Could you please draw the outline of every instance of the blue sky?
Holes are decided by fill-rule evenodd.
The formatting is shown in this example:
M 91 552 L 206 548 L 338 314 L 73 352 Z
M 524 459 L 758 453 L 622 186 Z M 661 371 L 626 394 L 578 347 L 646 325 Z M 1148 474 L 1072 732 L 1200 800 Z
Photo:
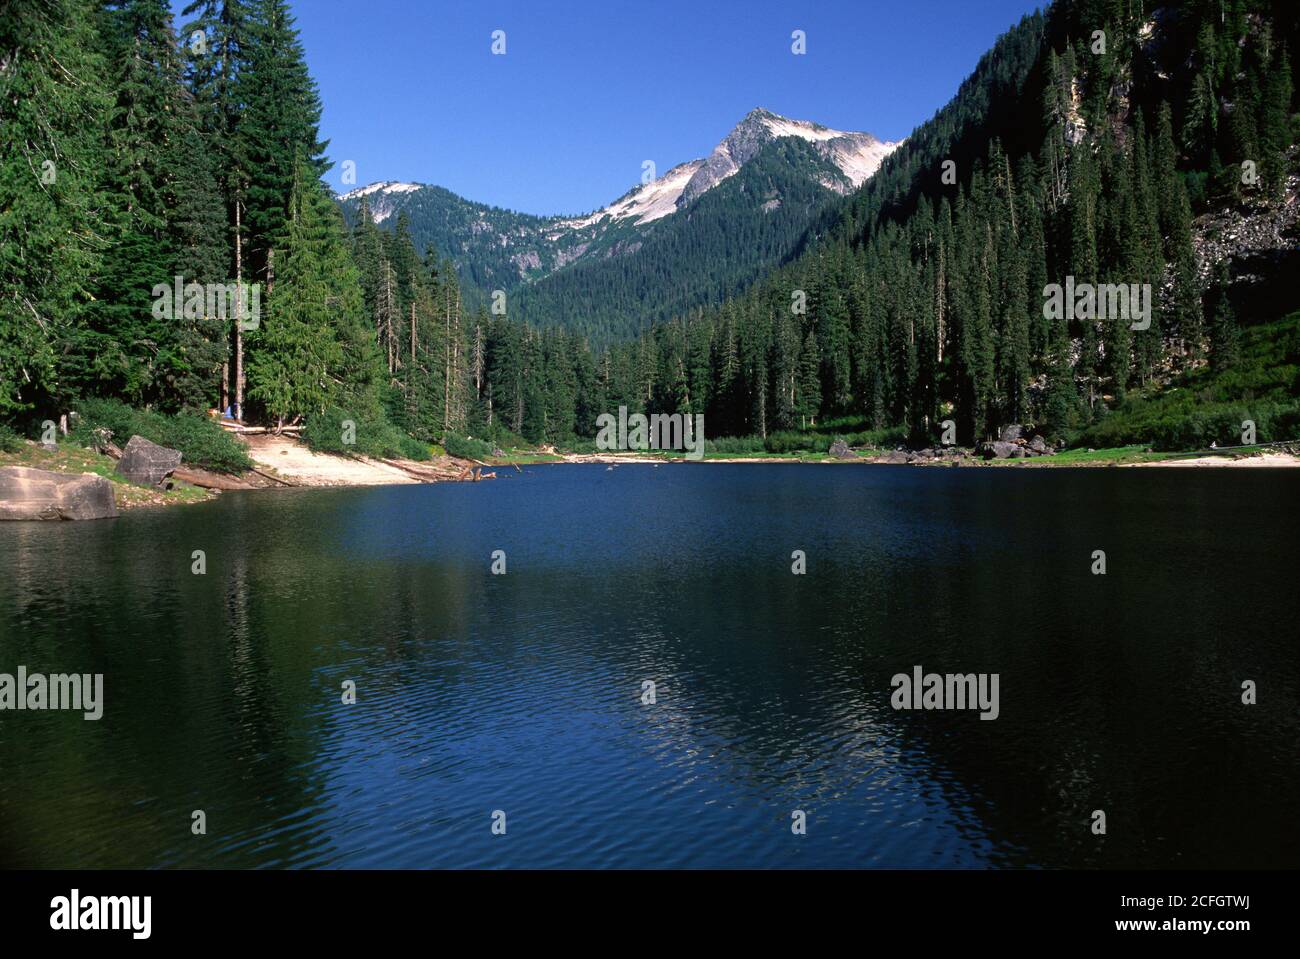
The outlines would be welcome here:
M 324 102 L 322 129 L 336 166 L 326 178 L 338 190 L 342 160 L 355 161 L 358 185 L 386 179 L 438 184 L 473 200 L 538 214 L 586 212 L 601 207 L 639 183 L 643 160 L 653 160 L 658 172 L 707 153 L 745 113 L 756 106 L 845 130 L 864 130 L 891 141 L 907 135 L 949 99 L 998 35 L 1039 4 L 1031 0 L 816 0 L 692 0 L 528 0 L 291 0 L 311 68 Z M 791 33 L 799 28 L 807 35 L 806 55 L 791 54 Z M 491 54 L 491 33 L 505 30 L 506 55 Z

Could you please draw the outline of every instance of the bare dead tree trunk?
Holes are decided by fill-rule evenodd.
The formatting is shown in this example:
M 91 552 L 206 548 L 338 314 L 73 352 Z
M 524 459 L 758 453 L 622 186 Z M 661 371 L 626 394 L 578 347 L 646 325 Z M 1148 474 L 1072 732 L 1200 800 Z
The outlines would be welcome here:
M 444 392 L 444 432 L 450 429 L 450 396 L 451 374 L 451 311 L 449 290 L 444 288 L 445 335 Z
M 242 215 L 240 202 L 236 200 L 235 207 L 236 233 L 235 237 L 236 253 L 236 289 L 235 330 L 234 334 L 235 344 L 234 401 L 236 417 L 241 423 L 244 419 L 244 410 L 243 406 L 244 394 L 243 346 L 240 320 L 242 313 Z

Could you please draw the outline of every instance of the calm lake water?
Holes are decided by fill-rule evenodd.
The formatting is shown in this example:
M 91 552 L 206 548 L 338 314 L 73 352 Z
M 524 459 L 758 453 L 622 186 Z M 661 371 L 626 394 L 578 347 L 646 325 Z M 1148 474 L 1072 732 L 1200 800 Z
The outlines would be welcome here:
M 0 864 L 11 867 L 1294 867 L 1300 863 L 1300 645 L 1297 641 L 1300 470 L 1044 470 L 685 464 L 533 467 L 480 484 L 228 493 L 210 504 L 136 512 L 102 523 L 0 524 L 0 671 L 104 673 L 104 718 L 88 723 L 77 713 L 0 711 Z M 927 671 L 998 673 L 1000 716 L 987 722 L 974 711 L 894 711 L 889 680 L 919 664 Z M 1258 683 L 1258 705 L 1241 704 L 1241 683 Z M 1092 810 L 1106 811 L 1107 835 L 1091 834 Z M 191 835 L 191 812 L 206 812 L 207 835 Z M 507 574 L 491 575 L 492 551 L 506 552 Z M 790 573 L 795 549 L 807 553 L 807 575 Z M 807 813 L 807 835 L 791 833 L 794 809 Z M 1095 549 L 1106 551 L 1107 575 L 1091 574 Z M 493 810 L 506 813 L 506 835 L 491 834 Z M 207 575 L 190 572 L 196 549 L 206 551 Z M 356 704 L 341 703 L 346 680 L 356 682 Z M 656 683 L 654 705 L 641 703 L 645 680 Z

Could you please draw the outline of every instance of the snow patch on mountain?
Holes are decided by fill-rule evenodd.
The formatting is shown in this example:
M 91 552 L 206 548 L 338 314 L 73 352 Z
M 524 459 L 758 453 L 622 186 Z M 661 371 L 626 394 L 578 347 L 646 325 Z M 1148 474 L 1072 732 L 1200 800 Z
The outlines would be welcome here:
M 734 174 L 769 142 L 782 137 L 797 137 L 810 143 L 837 167 L 849 182 L 849 186 L 825 184 L 837 192 L 846 193 L 860 186 L 902 142 L 883 142 L 869 133 L 839 131 L 813 122 L 791 119 L 759 108 L 750 112 L 713 151 L 685 189 L 679 206 L 689 203 Z
M 824 141 L 848 135 L 842 132 L 830 129 L 814 122 L 794 120 L 776 115 L 766 111 L 755 111 L 761 123 L 776 137 L 789 136 L 796 136 L 809 141 Z
M 344 201 L 370 196 L 370 205 L 373 220 L 377 223 L 382 222 L 394 212 L 396 205 L 392 197 L 416 191 L 422 188 L 423 184 L 407 183 L 392 181 L 382 181 L 339 195 L 339 199 Z
M 561 221 L 558 226 L 576 229 L 581 229 L 596 223 L 607 216 L 617 220 L 631 219 L 638 223 L 648 223 L 676 212 L 679 199 L 685 186 L 705 161 L 694 160 L 676 166 L 660 177 L 630 191 L 612 204 L 585 217 Z
M 761 108 L 750 111 L 706 157 L 679 164 L 651 182 L 637 186 L 612 203 L 586 216 L 545 218 L 544 235 L 549 243 L 561 242 L 573 232 L 615 223 L 648 224 L 684 209 L 709 190 L 735 174 L 767 144 L 782 137 L 797 137 L 808 142 L 838 170 L 842 177 L 824 176 L 818 179 L 826 188 L 844 195 L 861 186 L 903 141 L 885 142 L 868 133 L 836 130 L 811 121 L 791 119 Z M 375 223 L 385 221 L 402 205 L 404 195 L 423 189 L 422 184 L 383 180 L 341 195 L 343 202 L 366 197 Z M 592 239 L 587 235 L 576 250 L 558 253 L 557 266 L 582 255 Z M 477 235 L 494 229 L 486 220 L 471 224 L 471 233 Z M 495 238 L 498 245 L 505 246 L 510 240 L 504 235 Z M 769 202 L 764 209 L 775 209 L 780 202 Z
M 390 193 L 408 193 L 420 189 L 422 185 L 413 183 L 404 183 L 392 181 L 383 181 L 350 191 L 341 195 L 339 199 L 348 200 L 370 195 L 377 192 Z
M 867 134 L 847 134 L 840 137 L 828 138 L 829 156 L 831 160 L 849 180 L 855 190 L 879 169 L 886 157 L 905 141 L 882 142 Z
M 827 179 L 821 184 L 836 192 L 846 193 L 861 186 L 903 141 L 884 142 L 868 133 L 836 130 L 813 122 L 792 119 L 758 108 L 746 116 L 707 157 L 680 164 L 649 183 L 635 188 L 613 203 L 587 216 L 561 220 L 554 225 L 562 230 L 587 228 L 608 217 L 612 220 L 646 224 L 674 213 L 737 172 L 767 143 L 782 137 L 798 137 L 811 143 L 841 172 L 848 184 Z

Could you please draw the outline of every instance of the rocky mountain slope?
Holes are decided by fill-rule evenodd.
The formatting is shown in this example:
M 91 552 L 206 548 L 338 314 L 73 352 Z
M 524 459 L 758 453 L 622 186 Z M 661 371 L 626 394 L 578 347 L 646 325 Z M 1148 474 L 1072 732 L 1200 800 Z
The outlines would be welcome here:
M 346 217 L 354 223 L 364 202 L 375 221 L 391 229 L 403 213 L 418 251 L 431 246 L 454 262 L 471 301 L 484 302 L 494 289 L 522 292 L 517 305 L 533 323 L 570 325 L 604 339 L 615 308 L 627 332 L 665 316 L 660 305 L 625 316 L 627 305 L 596 265 L 618 259 L 617 272 L 635 277 L 643 271 L 637 259 L 655 260 L 654 272 L 689 273 L 700 266 L 677 262 L 677 256 L 707 253 L 713 258 L 712 280 L 699 285 L 689 277 L 668 297 L 676 308 L 710 302 L 754 277 L 789 253 L 821 206 L 860 187 L 899 144 L 882 141 L 868 133 L 842 131 L 755 108 L 707 156 L 674 166 L 661 176 L 636 187 L 603 208 L 582 216 L 533 216 L 470 201 L 435 185 L 383 181 L 339 196 Z M 584 302 L 583 314 L 568 313 L 544 287 L 547 280 L 579 265 L 588 268 L 578 297 Z M 705 240 L 694 226 L 698 204 L 724 186 L 722 207 L 699 219 L 712 229 L 725 228 L 747 240 L 743 248 L 724 250 L 722 239 Z M 606 288 L 620 301 L 616 308 L 600 290 Z M 576 280 L 557 283 L 570 296 Z

